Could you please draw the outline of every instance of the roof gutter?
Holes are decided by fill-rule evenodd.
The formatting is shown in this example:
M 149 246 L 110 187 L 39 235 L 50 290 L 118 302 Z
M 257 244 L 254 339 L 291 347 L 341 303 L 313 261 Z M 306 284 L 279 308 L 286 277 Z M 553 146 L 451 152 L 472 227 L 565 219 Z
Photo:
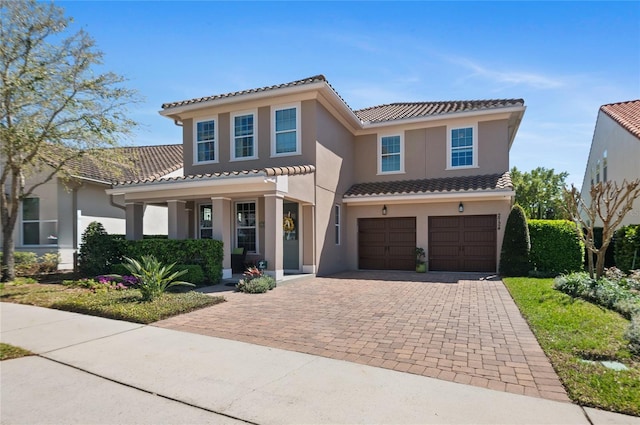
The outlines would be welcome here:
M 223 185 L 234 185 L 276 183 L 278 176 L 268 176 L 264 171 L 256 174 L 246 175 L 214 176 L 190 180 L 182 179 L 170 179 L 139 183 L 128 184 L 115 186 L 106 190 L 107 194 L 114 195 L 130 193 L 144 192 L 154 190 L 187 189 L 208 186 Z

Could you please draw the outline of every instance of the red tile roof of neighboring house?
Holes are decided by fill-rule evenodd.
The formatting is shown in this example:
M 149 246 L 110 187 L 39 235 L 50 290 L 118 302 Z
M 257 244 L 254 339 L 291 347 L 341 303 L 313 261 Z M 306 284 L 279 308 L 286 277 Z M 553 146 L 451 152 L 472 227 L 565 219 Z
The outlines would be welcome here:
M 429 102 L 396 103 L 376 106 L 353 111 L 357 118 L 364 123 L 373 123 L 410 118 L 433 116 L 455 113 L 486 110 L 525 105 L 523 99 L 493 99 L 487 100 L 451 101 Z M 329 83 L 324 75 L 318 75 L 287 83 L 203 97 L 162 104 L 162 109 L 166 109 L 243 95 L 305 85 L 320 82 L 324 82 L 349 109 L 352 110 L 345 101 Z
M 353 185 L 344 195 L 345 198 L 351 198 L 364 196 L 381 195 L 416 194 L 426 194 L 452 192 L 492 190 L 511 190 L 514 188 L 508 171 L 502 174 L 498 174 L 458 177 L 380 182 L 362 183 Z
M 609 104 L 601 106 L 600 109 L 636 137 L 640 139 L 640 99 L 629 101 Z
M 159 178 L 183 167 L 183 153 L 182 144 L 174 144 L 172 145 L 144 146 L 112 148 L 117 154 L 123 156 L 131 162 L 127 164 L 114 163 L 108 159 L 84 156 L 70 162 L 68 168 L 74 176 L 81 178 L 95 180 L 107 183 L 114 183 L 118 181 L 127 181 Z
M 188 175 L 182 176 L 163 178 L 153 178 L 116 182 L 113 186 L 133 185 L 155 182 L 173 182 L 195 180 L 246 175 L 263 175 L 270 177 L 284 175 L 298 175 L 307 174 L 315 172 L 315 166 L 311 165 L 302 165 L 301 166 L 271 167 L 259 169 L 246 170 L 228 171 L 212 173 Z
M 373 123 L 403 119 L 421 117 L 441 115 L 455 113 L 493 109 L 525 105 L 523 99 L 493 99 L 490 100 L 450 101 L 428 102 L 394 103 L 376 106 L 354 111 L 360 120 L 364 122 Z

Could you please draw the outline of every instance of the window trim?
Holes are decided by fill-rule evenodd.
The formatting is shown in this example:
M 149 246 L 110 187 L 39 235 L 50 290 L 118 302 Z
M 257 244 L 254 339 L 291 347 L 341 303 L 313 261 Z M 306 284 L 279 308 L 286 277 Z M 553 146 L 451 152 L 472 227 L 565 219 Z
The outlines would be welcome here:
M 290 104 L 272 105 L 271 108 L 271 157 L 280 157 L 301 155 L 302 151 L 301 146 L 301 102 L 295 102 Z M 276 112 L 281 110 L 290 109 L 295 109 L 296 111 L 296 149 L 294 152 L 276 153 Z
M 46 220 L 40 219 L 40 197 L 36 196 L 32 196 L 21 200 L 19 207 L 19 216 L 20 222 L 19 235 L 20 247 L 44 247 L 42 248 L 58 247 L 59 234 L 56 237 L 56 243 L 50 244 L 26 244 L 24 241 L 24 225 L 28 223 L 38 223 L 38 231 L 40 236 L 40 224 L 45 223 L 55 223 L 56 233 L 59 233 L 58 227 L 58 219 L 48 219 Z M 25 199 L 38 199 L 38 220 L 24 220 L 24 213 L 23 204 Z
M 458 125 L 455 126 L 447 125 L 447 161 L 445 170 L 453 170 L 466 169 L 479 168 L 478 159 L 478 126 L 476 122 L 472 124 Z M 466 129 L 471 127 L 472 131 L 472 165 L 456 166 L 452 166 L 452 131 L 459 129 Z
M 241 161 L 258 159 L 258 113 L 256 109 L 239 111 L 230 114 L 230 161 Z M 251 137 L 253 137 L 253 156 L 241 157 L 236 157 L 236 138 L 239 137 L 235 135 L 235 117 L 253 115 L 253 133 Z
M 335 204 L 334 207 L 334 222 L 335 230 L 334 241 L 337 246 L 341 245 L 342 240 L 341 233 L 341 223 L 342 219 L 341 214 L 341 205 L 339 204 Z
M 237 248 L 239 247 L 238 240 L 238 228 L 253 228 L 255 231 L 255 239 L 256 251 L 247 251 L 247 253 L 260 255 L 259 246 L 260 248 L 259 239 L 259 206 L 258 199 L 252 198 L 254 199 L 240 199 L 235 201 L 233 210 L 234 214 L 233 218 L 234 238 L 234 247 Z M 253 203 L 255 207 L 255 225 L 247 227 L 248 226 L 243 226 L 239 227 L 237 217 L 238 212 L 237 208 L 238 204 L 243 204 L 246 203 Z
M 217 115 L 213 115 L 205 117 L 198 118 L 193 120 L 193 133 L 192 137 L 193 143 L 193 165 L 197 165 L 212 164 L 219 163 L 219 121 Z M 199 143 L 197 139 L 197 127 L 198 123 L 206 122 L 209 121 L 214 121 L 214 160 L 198 161 L 198 145 Z
M 405 174 L 405 154 L 404 135 L 404 131 L 399 133 L 384 133 L 378 134 L 377 147 L 377 175 Z M 392 171 L 382 171 L 382 139 L 390 137 L 399 137 L 400 141 L 400 169 Z

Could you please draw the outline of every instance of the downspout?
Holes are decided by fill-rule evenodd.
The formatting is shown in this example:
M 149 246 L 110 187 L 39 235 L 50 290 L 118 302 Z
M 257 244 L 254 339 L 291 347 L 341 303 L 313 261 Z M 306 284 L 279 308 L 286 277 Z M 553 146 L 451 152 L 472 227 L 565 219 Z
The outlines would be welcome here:
M 182 121 L 177 120 L 179 119 L 174 119 L 174 123 L 176 126 L 183 127 L 183 125 Z
M 119 204 L 114 201 L 114 196 L 115 195 L 111 194 L 109 196 L 109 202 L 112 207 L 118 208 L 124 211 L 126 211 L 126 206 L 122 205 Z

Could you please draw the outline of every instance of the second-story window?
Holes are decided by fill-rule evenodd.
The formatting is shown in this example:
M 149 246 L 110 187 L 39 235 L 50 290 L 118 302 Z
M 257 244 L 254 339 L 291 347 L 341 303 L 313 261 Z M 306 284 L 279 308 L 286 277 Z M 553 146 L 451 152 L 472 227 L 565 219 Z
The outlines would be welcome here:
M 195 138 L 196 162 L 217 162 L 217 147 L 216 140 L 217 138 L 216 119 L 210 119 L 208 120 L 196 121 L 195 126 Z
M 250 113 L 239 113 L 235 115 L 232 115 L 232 160 L 249 159 L 253 159 L 257 157 L 256 146 L 256 114 L 252 112 Z
M 400 135 L 392 135 L 388 136 L 382 136 L 379 138 L 378 151 L 378 170 L 379 174 L 388 173 L 400 173 L 404 172 L 404 163 L 403 156 L 404 152 L 403 139 Z
M 272 135 L 272 156 L 287 155 L 294 155 L 300 153 L 300 109 L 299 105 L 290 105 L 274 107 L 272 109 L 273 126 Z
M 467 127 L 455 128 L 449 128 L 448 153 L 448 162 L 447 167 L 448 169 L 457 168 L 466 168 L 477 167 L 477 141 L 476 128 L 472 126 Z

